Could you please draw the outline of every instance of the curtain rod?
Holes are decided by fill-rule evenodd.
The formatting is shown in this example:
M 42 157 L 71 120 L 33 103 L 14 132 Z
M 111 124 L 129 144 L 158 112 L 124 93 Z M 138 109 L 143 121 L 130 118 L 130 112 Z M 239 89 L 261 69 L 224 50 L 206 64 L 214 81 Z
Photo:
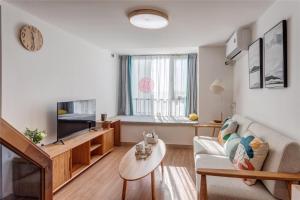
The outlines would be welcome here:
M 196 53 L 188 53 L 184 54 L 146 54 L 142 55 L 144 54 L 138 55 L 132 55 L 130 54 L 124 56 L 178 56 L 185 55 L 194 54 L 198 54 Z M 123 56 L 124 54 L 120 55 L 118 56 Z

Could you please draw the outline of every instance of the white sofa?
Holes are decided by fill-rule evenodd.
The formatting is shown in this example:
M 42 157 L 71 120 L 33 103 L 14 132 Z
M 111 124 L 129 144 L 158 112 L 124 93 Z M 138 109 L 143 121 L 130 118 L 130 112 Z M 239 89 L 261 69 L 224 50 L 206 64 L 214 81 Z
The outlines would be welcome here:
M 275 131 L 260 124 L 238 115 L 236 115 L 232 118 L 237 121 L 239 125 L 238 132 L 242 137 L 248 130 L 252 134 L 263 139 L 265 141 L 269 143 L 269 152 L 263 166 L 262 171 L 273 172 L 287 172 L 282 175 L 289 177 L 287 173 L 300 173 L 300 147 L 298 143 L 291 139 Z M 288 185 L 286 181 L 279 181 L 267 180 L 257 181 L 256 185 L 250 186 L 246 185 L 241 178 L 232 178 L 232 175 L 226 175 L 222 175 L 218 174 L 217 176 L 209 174 L 206 176 L 206 187 L 203 191 L 207 191 L 207 198 L 210 200 L 234 200 L 238 199 L 245 200 L 262 200 L 285 199 L 289 199 Z M 195 164 L 196 172 L 196 186 L 198 191 L 198 195 L 200 195 L 200 189 L 201 175 L 206 174 L 205 170 L 198 170 L 201 169 L 225 169 L 224 171 L 234 170 L 234 166 L 226 155 L 222 145 L 218 143 L 217 138 L 206 137 L 202 136 L 195 136 L 193 140 Z M 300 177 L 299 174 L 295 174 L 295 177 Z M 233 171 L 237 173 L 239 171 Z M 279 174 L 275 173 L 273 175 Z

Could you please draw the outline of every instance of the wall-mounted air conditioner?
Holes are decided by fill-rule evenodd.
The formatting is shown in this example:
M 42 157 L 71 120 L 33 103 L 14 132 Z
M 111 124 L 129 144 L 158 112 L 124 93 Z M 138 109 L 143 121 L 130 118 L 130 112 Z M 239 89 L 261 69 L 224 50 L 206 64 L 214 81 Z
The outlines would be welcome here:
M 237 55 L 242 55 L 247 49 L 248 51 L 248 47 L 251 41 L 251 33 L 250 29 L 239 29 L 239 30 L 233 33 L 226 43 L 226 59 L 225 64 L 227 63 L 229 64 L 239 56 Z

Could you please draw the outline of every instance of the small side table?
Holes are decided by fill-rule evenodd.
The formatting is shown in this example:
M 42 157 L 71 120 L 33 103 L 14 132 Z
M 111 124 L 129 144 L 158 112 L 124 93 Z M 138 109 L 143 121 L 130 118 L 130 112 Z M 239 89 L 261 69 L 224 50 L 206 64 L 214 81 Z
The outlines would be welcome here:
M 198 128 L 208 128 L 212 129 L 211 135 L 209 136 L 214 137 L 216 129 L 220 130 L 222 126 L 222 123 L 219 123 L 209 122 L 207 123 L 200 123 L 192 126 L 196 127 L 195 128 L 195 136 L 198 136 Z

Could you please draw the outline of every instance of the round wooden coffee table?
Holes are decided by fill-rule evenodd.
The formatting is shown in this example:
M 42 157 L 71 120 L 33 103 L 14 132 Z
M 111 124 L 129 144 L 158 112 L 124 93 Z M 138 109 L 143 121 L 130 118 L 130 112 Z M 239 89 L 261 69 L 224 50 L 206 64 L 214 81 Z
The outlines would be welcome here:
M 124 200 L 126 196 L 127 181 L 134 181 L 142 178 L 150 174 L 151 174 L 151 183 L 152 199 L 154 200 L 155 198 L 155 180 L 154 171 L 160 164 L 162 168 L 162 176 L 163 174 L 163 160 L 166 153 L 166 146 L 164 142 L 161 140 L 159 138 L 157 144 L 152 145 L 152 153 L 149 157 L 145 159 L 137 160 L 135 156 L 135 146 L 130 149 L 123 157 L 119 165 L 119 173 L 121 177 L 123 180 L 123 184 L 122 199 Z

